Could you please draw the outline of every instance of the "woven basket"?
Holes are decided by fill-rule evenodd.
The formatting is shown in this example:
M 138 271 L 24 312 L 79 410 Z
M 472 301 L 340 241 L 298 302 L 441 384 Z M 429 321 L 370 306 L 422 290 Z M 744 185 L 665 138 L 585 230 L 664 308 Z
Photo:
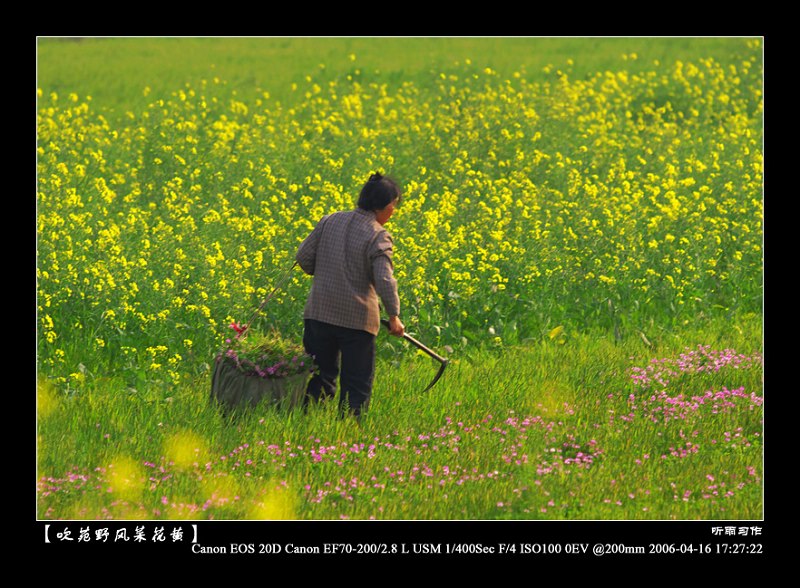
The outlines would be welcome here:
M 212 375 L 211 398 L 228 411 L 239 409 L 251 409 L 263 402 L 270 404 L 282 410 L 291 410 L 298 406 L 302 405 L 310 375 L 303 373 L 283 378 L 262 378 L 258 376 L 244 373 L 231 363 L 225 360 L 220 356 L 216 356 L 214 363 L 214 370 Z

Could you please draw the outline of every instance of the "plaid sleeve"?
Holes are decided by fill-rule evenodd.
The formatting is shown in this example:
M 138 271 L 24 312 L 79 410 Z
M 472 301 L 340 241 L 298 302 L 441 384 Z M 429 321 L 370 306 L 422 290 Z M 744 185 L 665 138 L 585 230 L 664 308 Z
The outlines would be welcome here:
M 314 275 L 317 249 L 320 238 L 323 223 L 327 217 L 323 217 L 320 221 L 302 243 L 299 247 L 295 259 L 306 274 Z
M 370 252 L 370 257 L 375 289 L 383 304 L 385 310 L 389 316 L 395 316 L 400 314 L 400 304 L 396 279 L 393 276 L 393 241 L 389 233 L 384 231 L 376 239 Z

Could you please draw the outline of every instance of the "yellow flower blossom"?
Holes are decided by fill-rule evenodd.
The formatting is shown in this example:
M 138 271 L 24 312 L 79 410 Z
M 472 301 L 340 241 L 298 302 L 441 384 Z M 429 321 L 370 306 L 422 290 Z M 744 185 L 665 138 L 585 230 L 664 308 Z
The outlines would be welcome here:
M 114 124 L 94 100 L 37 88 L 37 290 L 39 355 L 53 379 L 74 376 L 73 350 L 85 344 L 103 361 L 119 350 L 127 362 L 138 355 L 166 381 L 179 381 L 183 364 L 210 356 L 222 336 L 216 328 L 244 318 L 267 296 L 280 269 L 290 265 L 297 246 L 323 215 L 354 206 L 359 187 L 374 170 L 397 172 L 405 197 L 388 226 L 395 240 L 394 265 L 406 314 L 424 316 L 420 331 L 438 326 L 451 344 L 504 316 L 528 336 L 542 331 L 541 322 L 593 321 L 573 309 L 596 309 L 609 300 L 621 301 L 619 312 L 639 313 L 630 323 L 657 320 L 682 303 L 686 312 L 713 314 L 706 291 L 736 299 L 744 311 L 761 311 L 763 182 L 761 65 L 758 41 L 748 40 L 731 67 L 704 58 L 648 64 L 630 52 L 619 70 L 573 75 L 580 63 L 556 62 L 537 71 L 505 77 L 493 68 L 468 63 L 445 67 L 426 84 L 416 79 L 392 85 L 365 68 L 335 81 L 323 69 L 297 80 L 294 94 L 278 109 L 266 93 L 240 97 L 220 76 L 162 93 L 144 87 L 140 104 L 121 111 Z M 309 283 L 299 272 L 273 304 L 281 306 L 270 316 L 281 328 L 296 329 Z M 496 336 L 508 343 L 510 335 L 497 329 Z

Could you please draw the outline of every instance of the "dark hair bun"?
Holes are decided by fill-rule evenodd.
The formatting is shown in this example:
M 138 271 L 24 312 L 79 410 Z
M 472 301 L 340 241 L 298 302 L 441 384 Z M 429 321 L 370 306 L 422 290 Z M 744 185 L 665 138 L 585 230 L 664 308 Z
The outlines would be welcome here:
M 358 201 L 358 206 L 363 209 L 368 210 L 377 210 L 382 209 L 391 202 L 401 197 L 400 189 L 397 183 L 391 178 L 378 173 L 373 173 L 369 178 L 362 188 Z

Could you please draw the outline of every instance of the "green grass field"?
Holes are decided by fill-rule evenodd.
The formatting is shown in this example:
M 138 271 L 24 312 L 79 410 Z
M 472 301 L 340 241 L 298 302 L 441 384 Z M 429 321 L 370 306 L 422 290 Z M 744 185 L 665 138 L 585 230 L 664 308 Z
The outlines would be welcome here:
M 570 70 L 578 80 L 603 70 L 637 72 L 651 69 L 654 62 L 669 64 L 677 60 L 690 61 L 699 57 L 712 58 L 725 65 L 736 62 L 746 51 L 746 42 L 739 38 L 644 37 L 592 38 L 495 38 L 461 37 L 450 38 L 400 37 L 379 39 L 354 37 L 350 38 L 287 37 L 279 38 L 87 38 L 69 39 L 44 37 L 38 40 L 38 86 L 49 91 L 67 93 L 77 91 L 83 96 L 89 95 L 104 108 L 120 111 L 145 106 L 142 90 L 149 86 L 155 95 L 168 95 L 186 84 L 218 77 L 242 95 L 252 97 L 267 91 L 282 101 L 292 101 L 291 84 L 304 82 L 306 75 L 327 81 L 359 70 L 366 75 L 376 74 L 386 83 L 399 84 L 408 81 L 425 84 L 440 72 L 469 60 L 479 69 L 491 67 L 504 78 L 522 70 L 535 79 L 546 66 Z
M 762 57 L 759 39 L 716 38 L 388 39 L 354 38 L 41 39 L 38 44 L 37 326 L 38 330 L 37 503 L 41 519 L 760 519 L 763 515 L 763 346 Z M 209 402 L 210 366 L 234 322 L 246 320 L 292 260 L 297 245 L 323 214 L 352 206 L 360 184 L 375 169 L 397 176 L 405 198 L 391 222 L 404 323 L 416 337 L 452 359 L 441 381 L 421 396 L 437 367 L 430 358 L 382 332 L 372 406 L 362 424 L 337 418 L 330 406 L 286 414 L 265 407 L 227 419 Z M 256 323 L 299 340 L 308 279 L 297 271 Z

